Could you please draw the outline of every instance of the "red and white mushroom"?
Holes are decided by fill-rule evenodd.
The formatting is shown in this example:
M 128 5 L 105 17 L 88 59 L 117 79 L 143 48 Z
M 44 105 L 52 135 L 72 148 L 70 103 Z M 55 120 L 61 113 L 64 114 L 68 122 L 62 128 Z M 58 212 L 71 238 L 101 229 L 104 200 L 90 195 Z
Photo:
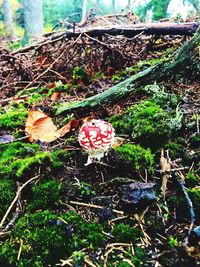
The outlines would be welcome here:
M 81 128 L 79 132 L 79 138 L 78 136 L 79 142 L 80 144 L 83 148 L 89 155 L 88 162 L 87 164 L 91 163 L 93 159 L 101 160 L 102 156 L 103 158 L 106 151 L 107 152 L 110 148 L 114 142 L 115 132 L 115 131 L 111 124 L 105 121 L 101 120 L 94 119 L 89 122 L 84 123 Z

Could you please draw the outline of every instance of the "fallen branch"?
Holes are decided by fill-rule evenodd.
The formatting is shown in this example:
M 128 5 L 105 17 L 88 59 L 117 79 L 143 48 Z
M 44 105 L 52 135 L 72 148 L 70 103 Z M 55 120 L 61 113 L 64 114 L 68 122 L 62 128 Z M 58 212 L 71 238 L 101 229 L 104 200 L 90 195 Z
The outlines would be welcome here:
M 143 23 L 127 25 L 116 25 L 112 27 L 108 26 L 101 27 L 95 28 L 78 28 L 75 32 L 73 31 L 65 31 L 53 34 L 47 38 L 51 37 L 51 41 L 52 41 L 62 37 L 68 38 L 68 39 L 76 37 L 81 33 L 83 34 L 85 33 L 90 36 L 93 37 L 101 37 L 105 35 L 106 34 L 113 35 L 111 36 L 121 35 L 125 37 L 131 38 L 143 32 L 143 34 L 150 35 L 179 35 L 192 36 L 196 31 L 199 25 L 200 24 L 195 22 L 181 23 L 166 23 L 161 22 L 159 23 L 148 23 L 150 24 Z

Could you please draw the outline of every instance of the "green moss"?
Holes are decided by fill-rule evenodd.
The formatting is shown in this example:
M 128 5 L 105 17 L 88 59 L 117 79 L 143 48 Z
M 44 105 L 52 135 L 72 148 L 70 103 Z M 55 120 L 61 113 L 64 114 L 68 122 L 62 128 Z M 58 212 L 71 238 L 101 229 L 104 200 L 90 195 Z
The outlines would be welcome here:
M 167 150 L 168 148 L 170 152 L 170 156 L 172 159 L 183 158 L 185 153 L 183 145 L 175 142 L 170 142 L 166 144 L 164 148 Z
M 192 171 L 191 171 L 187 173 L 185 177 L 185 179 L 187 187 L 194 187 L 200 185 L 200 180 L 198 176 Z
M 131 242 L 135 243 L 139 238 L 143 236 L 142 232 L 138 229 L 134 227 L 127 224 L 121 223 L 113 225 L 112 230 L 111 232 L 114 237 L 116 242 Z
M 140 267 L 145 266 L 147 265 L 144 265 L 148 258 L 148 257 L 144 250 L 138 246 L 134 246 L 134 256 L 130 247 L 123 247 L 123 253 L 119 253 L 119 251 L 114 249 L 112 253 L 109 253 L 107 265 L 109 267 L 117 266 L 124 267 L 128 267 L 135 266 Z
M 189 139 L 190 145 L 193 149 L 194 148 L 199 148 L 200 146 L 200 134 L 196 134 L 196 135 L 191 136 L 190 141 Z
M 163 145 L 169 138 L 171 131 L 172 131 L 170 121 L 170 115 L 166 112 L 158 105 L 153 101 L 145 101 L 137 105 L 133 105 L 124 115 L 121 114 L 111 117 L 110 121 L 118 133 L 126 134 L 130 135 L 141 144 L 148 147 L 154 148 Z
M 122 73 L 118 73 L 118 74 L 113 75 L 111 79 L 112 82 L 115 83 L 122 82 L 120 81 L 124 80 L 123 74 Z
M 14 187 L 15 189 L 14 182 L 12 180 L 8 179 L 0 179 L 0 216 L 4 216 L 3 215 L 11 203 L 15 195 L 14 192 Z
M 36 104 L 41 101 L 44 97 L 45 96 L 41 94 L 36 92 L 35 94 L 34 92 L 34 95 L 30 97 L 27 101 L 28 104 Z
M 32 190 L 33 190 L 33 199 L 31 203 L 29 204 L 28 209 L 32 211 L 34 210 L 41 209 L 50 209 L 57 205 L 60 202 L 61 198 L 61 194 L 62 184 L 56 180 L 48 180 L 41 183 L 35 185 Z
M 80 198 L 85 200 L 89 200 L 92 197 L 96 195 L 96 194 L 92 187 L 89 183 L 82 182 L 78 182 L 70 186 L 70 190 L 74 190 L 74 194 Z
M 79 67 L 75 67 L 73 70 L 72 78 L 75 80 L 82 79 L 84 79 L 88 77 L 88 74 L 86 69 L 84 68 Z
M 154 155 L 152 154 L 150 149 L 146 149 L 140 146 L 140 145 L 125 144 L 121 146 L 116 148 L 116 151 L 119 156 L 128 160 L 131 161 L 132 165 L 135 170 L 140 171 L 146 169 L 150 172 L 153 173 L 154 169 L 153 167 L 155 163 L 154 160 Z
M 156 102 L 157 104 L 163 108 L 171 109 L 172 108 L 176 107 L 180 101 L 180 97 L 174 94 L 168 93 L 164 91 L 164 88 L 162 88 L 158 85 L 156 83 L 149 85 L 145 86 L 144 91 L 144 92 L 148 93 L 152 100 Z
M 190 197 L 194 207 L 195 213 L 198 219 L 200 219 L 200 187 L 196 187 L 192 189 L 188 189 L 187 191 Z
M 97 72 L 92 76 L 92 80 L 98 79 L 102 79 L 104 76 L 105 75 L 101 72 Z
M 3 130 L 17 130 L 17 128 L 22 127 L 28 114 L 28 111 L 22 106 L 18 106 L 16 107 L 11 107 L 7 110 L 2 110 L 0 116 L 0 129 Z
M 62 166 L 63 164 L 62 160 L 66 159 L 67 151 L 59 150 L 50 153 L 46 151 L 41 151 L 39 146 L 35 144 L 29 144 L 16 142 L 6 145 L 0 146 L 0 178 L 16 178 L 14 177 L 22 178 L 27 176 L 25 175 L 33 175 L 37 173 L 39 169 L 44 171 L 58 168 Z
M 61 261 L 59 260 L 68 257 L 75 251 L 80 250 L 85 247 L 96 250 L 100 246 L 101 246 L 105 236 L 102 233 L 102 227 L 95 223 L 89 223 L 85 221 L 79 216 L 73 212 L 69 212 L 58 217 L 54 214 L 47 210 L 45 211 L 39 211 L 34 214 L 26 215 L 18 221 L 14 230 L 13 229 L 12 238 L 8 241 L 4 242 L 0 248 L 0 266 L 7 266 L 33 267 L 44 266 L 53 266 Z M 20 258 L 17 262 L 17 256 L 19 251 L 20 241 L 22 250 Z
M 58 92 L 65 92 L 69 90 L 69 88 L 73 85 L 70 83 L 64 84 L 60 81 L 56 82 L 55 83 L 55 87 L 49 90 L 47 94 L 47 97 L 52 95 L 53 93 Z

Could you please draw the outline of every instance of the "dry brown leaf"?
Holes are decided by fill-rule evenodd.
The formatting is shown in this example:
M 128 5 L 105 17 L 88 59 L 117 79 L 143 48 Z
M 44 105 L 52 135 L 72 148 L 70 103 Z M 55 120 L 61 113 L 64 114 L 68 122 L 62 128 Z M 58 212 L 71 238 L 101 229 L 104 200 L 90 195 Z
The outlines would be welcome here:
M 54 101 L 58 101 L 59 100 L 61 96 L 61 92 L 54 92 L 51 96 L 51 100 Z
M 71 125 L 72 121 L 69 121 L 67 124 L 58 130 L 57 131 L 57 135 L 58 133 L 59 137 L 63 137 L 66 133 L 70 132 L 71 128 Z
M 114 144 L 113 142 L 112 148 L 116 148 L 123 144 L 125 140 L 125 138 L 117 137 L 114 138 Z
M 54 125 L 52 120 L 49 116 L 44 113 L 40 111 L 34 110 L 30 110 L 29 113 L 26 123 L 25 131 L 29 134 L 29 139 L 31 142 L 39 140 L 43 142 L 51 142 L 55 140 L 60 137 L 63 137 L 66 133 L 70 132 L 72 128 L 73 128 L 77 129 L 75 127 L 79 121 L 80 120 L 74 120 L 76 119 L 70 121 L 64 126 L 58 130 L 56 126 Z
M 31 142 L 35 140 L 39 140 L 43 142 L 51 142 L 55 140 L 60 137 L 59 133 L 56 132 L 57 130 L 56 126 L 53 123 L 51 118 L 43 112 L 34 110 L 30 110 L 29 113 L 26 123 L 25 131 L 30 135 L 29 139 Z

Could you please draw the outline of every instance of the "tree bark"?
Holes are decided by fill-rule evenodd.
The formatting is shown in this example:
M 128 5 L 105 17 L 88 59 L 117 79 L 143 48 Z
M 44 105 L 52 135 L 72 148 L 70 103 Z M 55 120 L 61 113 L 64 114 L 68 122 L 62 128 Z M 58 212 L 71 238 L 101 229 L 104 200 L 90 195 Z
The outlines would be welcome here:
M 197 32 L 192 39 L 183 45 L 173 59 L 169 61 L 169 59 L 155 66 L 147 68 L 147 69 L 132 76 L 124 81 L 97 95 L 88 98 L 82 101 L 69 106 L 64 106 L 58 109 L 57 114 L 64 113 L 72 112 L 80 109 L 84 109 L 84 112 L 87 113 L 87 109 L 91 109 L 102 107 L 102 105 L 112 105 L 118 101 L 132 94 L 138 87 L 143 86 L 156 81 L 158 82 L 170 80 L 174 79 L 178 77 L 182 79 L 193 79 L 200 80 L 200 60 L 199 56 L 200 36 L 200 27 Z
M 25 38 L 28 42 L 31 39 L 35 39 L 37 40 L 41 38 L 43 31 L 43 15 L 42 4 L 42 0 L 24 0 L 23 3 L 24 12 L 25 28 Z
M 13 23 L 12 8 L 12 4 L 11 0 L 4 0 L 3 4 L 4 18 L 4 22 L 6 33 L 8 36 L 12 36 L 13 34 Z

